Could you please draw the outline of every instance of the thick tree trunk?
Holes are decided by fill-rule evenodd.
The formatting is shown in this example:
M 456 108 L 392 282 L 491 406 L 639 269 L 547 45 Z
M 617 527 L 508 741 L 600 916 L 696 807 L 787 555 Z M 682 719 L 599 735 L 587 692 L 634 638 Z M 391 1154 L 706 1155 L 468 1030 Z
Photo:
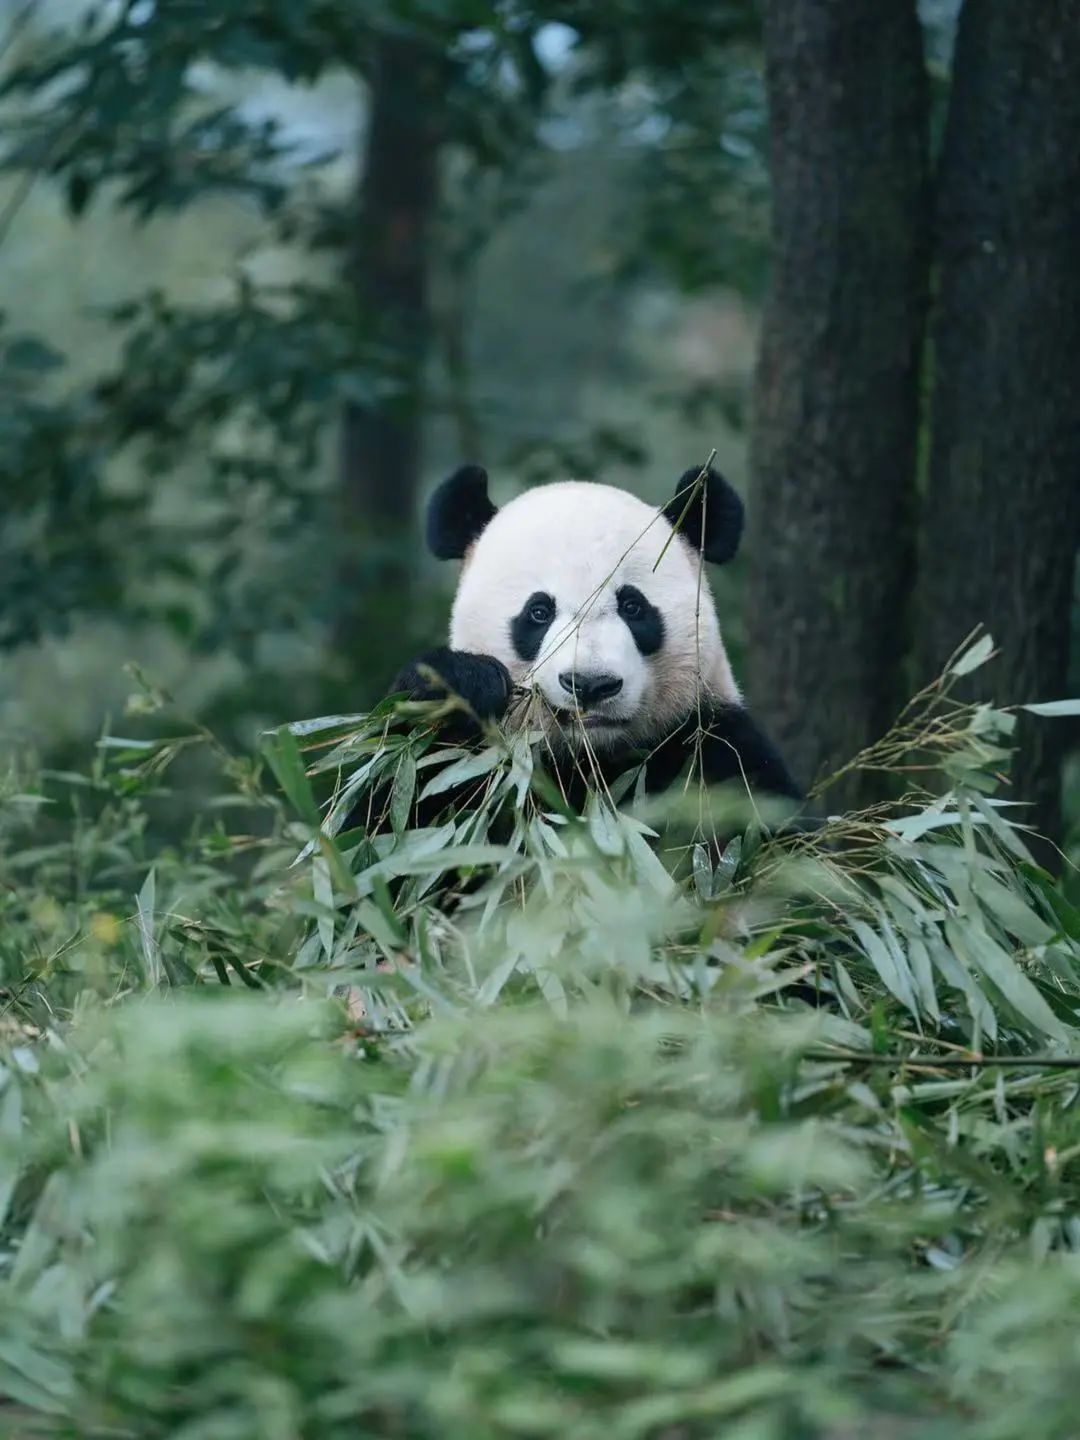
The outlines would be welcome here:
M 749 606 L 751 700 L 768 721 L 798 778 L 806 785 L 850 757 L 889 726 L 899 699 L 912 571 L 913 501 L 918 425 L 918 383 L 926 304 L 929 233 L 927 166 L 928 97 L 916 0 L 766 0 L 765 33 L 773 187 L 773 275 L 757 379 L 751 524 L 752 559 Z M 868 799 L 865 779 L 856 776 L 830 794 L 833 804 Z
M 400 637 L 410 577 L 415 567 L 414 521 L 421 470 L 423 372 L 430 337 L 429 294 L 429 239 L 438 199 L 438 158 L 442 134 L 444 77 L 441 57 L 418 40 L 399 36 L 381 36 L 375 43 L 371 74 L 370 111 L 361 178 L 355 242 L 350 262 L 360 333 L 380 340 L 392 357 L 396 394 L 348 407 L 344 419 L 340 490 L 341 542 L 345 550 L 337 640 L 358 695 L 379 693 L 388 677 L 371 671 L 400 663 L 386 646 L 387 631 Z
M 1075 0 L 966 0 L 960 25 L 939 184 L 940 295 L 934 329 L 933 431 L 919 623 L 921 675 L 929 678 L 975 623 L 984 622 L 1003 652 L 986 681 L 1007 703 L 1060 698 L 1065 692 L 1073 566 L 1080 537 L 1080 7 Z M 1034 803 L 1032 818 L 1053 838 L 1058 833 L 1063 723 L 1024 723 L 1014 781 L 1016 797 Z

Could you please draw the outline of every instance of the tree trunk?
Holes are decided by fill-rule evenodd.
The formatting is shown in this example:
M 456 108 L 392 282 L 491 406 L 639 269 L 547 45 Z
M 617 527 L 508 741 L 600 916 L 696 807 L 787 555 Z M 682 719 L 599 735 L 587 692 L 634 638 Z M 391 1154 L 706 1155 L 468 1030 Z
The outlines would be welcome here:
M 888 728 L 900 700 L 912 571 L 913 502 L 929 247 L 928 96 L 916 0 L 766 0 L 765 35 L 773 188 L 773 274 L 756 383 L 749 608 L 750 695 L 804 785 L 826 774 Z M 869 798 L 866 777 L 855 776 L 829 793 L 831 803 L 859 803 Z
M 934 328 L 935 381 L 931 459 L 920 604 L 920 668 L 927 679 L 976 623 L 984 622 L 1002 651 L 986 682 L 1005 703 L 1060 698 L 1065 694 L 1073 568 L 1080 532 L 1080 6 L 1073 0 L 967 0 L 961 17 L 939 183 L 940 294 Z M 1034 803 L 1031 818 L 1053 839 L 1060 831 L 1060 754 L 1066 731 L 1062 722 L 1033 721 L 1021 725 L 1021 746 L 1013 776 L 1016 798 Z
M 344 417 L 340 494 L 341 542 L 344 548 L 337 632 L 338 646 L 357 696 L 377 694 L 401 658 L 387 651 L 387 634 L 402 638 L 401 616 L 408 613 L 408 588 L 415 565 L 414 522 L 421 471 L 424 366 L 430 338 L 429 291 L 429 239 L 438 200 L 438 161 L 442 130 L 445 80 L 442 57 L 415 38 L 386 35 L 375 40 L 370 80 L 370 108 L 350 273 L 356 298 L 359 334 L 380 340 L 391 357 L 395 394 L 348 406 Z
M 481 463 L 483 455 L 482 428 L 474 401 L 469 350 L 470 321 L 474 309 L 473 286 L 476 275 L 475 259 L 479 244 L 464 243 L 462 238 L 444 234 L 440 239 L 436 291 L 432 306 L 433 324 L 438 333 L 442 370 L 445 376 L 447 414 L 453 428 L 454 444 L 461 461 Z

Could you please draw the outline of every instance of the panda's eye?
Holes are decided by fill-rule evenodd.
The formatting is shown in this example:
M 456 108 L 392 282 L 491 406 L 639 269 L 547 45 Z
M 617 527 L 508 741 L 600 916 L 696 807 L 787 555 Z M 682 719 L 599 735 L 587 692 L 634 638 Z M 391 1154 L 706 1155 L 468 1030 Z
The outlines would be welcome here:
M 664 624 L 660 612 L 640 590 L 631 585 L 623 585 L 617 592 L 618 614 L 628 627 L 638 651 L 645 656 L 656 654 L 664 643 Z
M 528 608 L 529 619 L 536 625 L 547 625 L 553 617 L 553 606 L 548 600 L 534 601 Z

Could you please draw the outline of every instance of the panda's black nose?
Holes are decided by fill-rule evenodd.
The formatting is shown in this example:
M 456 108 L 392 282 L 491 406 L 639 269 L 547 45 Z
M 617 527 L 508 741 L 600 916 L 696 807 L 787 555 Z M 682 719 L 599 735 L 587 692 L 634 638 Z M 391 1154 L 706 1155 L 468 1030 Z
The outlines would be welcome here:
M 612 697 L 619 693 L 623 687 L 623 680 L 609 673 L 597 672 L 567 672 L 560 673 L 559 678 L 560 685 L 571 696 L 582 709 L 586 709 Z

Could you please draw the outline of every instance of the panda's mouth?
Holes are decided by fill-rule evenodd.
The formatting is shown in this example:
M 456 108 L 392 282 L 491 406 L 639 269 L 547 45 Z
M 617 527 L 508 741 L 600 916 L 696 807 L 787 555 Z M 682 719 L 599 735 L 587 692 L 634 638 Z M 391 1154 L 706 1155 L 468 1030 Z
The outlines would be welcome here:
M 555 712 L 560 722 L 572 726 L 577 726 L 586 731 L 605 729 L 621 729 L 631 725 L 631 716 L 608 714 L 596 711 L 580 711 L 560 708 Z
M 599 708 L 586 710 L 553 704 L 537 690 L 526 690 L 522 687 L 518 692 L 522 707 L 519 719 L 529 724 L 529 703 L 539 700 L 541 704 L 541 716 L 533 715 L 534 721 L 546 716 L 546 726 L 565 731 L 568 739 L 575 733 L 621 732 L 630 728 L 634 723 L 634 716 L 626 713 L 609 712 Z

